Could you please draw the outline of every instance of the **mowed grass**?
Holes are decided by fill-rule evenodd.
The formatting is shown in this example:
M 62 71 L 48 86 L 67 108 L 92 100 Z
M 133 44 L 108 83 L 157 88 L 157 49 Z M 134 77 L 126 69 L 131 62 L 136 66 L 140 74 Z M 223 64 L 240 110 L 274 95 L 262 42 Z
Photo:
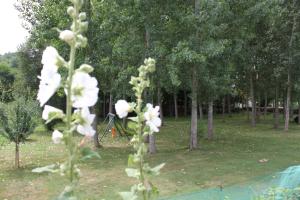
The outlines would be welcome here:
M 165 162 L 166 165 L 159 176 L 152 181 L 160 188 L 162 197 L 195 191 L 206 188 L 241 184 L 257 177 L 264 176 L 283 170 L 292 165 L 298 165 L 300 161 L 300 126 L 291 123 L 290 131 L 285 135 L 282 127 L 278 130 L 273 129 L 273 122 L 270 114 L 265 121 L 262 117 L 256 128 L 251 128 L 245 115 L 238 114 L 232 117 L 226 116 L 225 120 L 218 115 L 215 120 L 215 139 L 211 141 L 205 140 L 206 128 L 206 120 L 199 122 L 200 127 L 199 134 L 199 149 L 191 152 L 188 150 L 189 132 L 189 119 L 181 119 L 177 120 L 167 119 L 161 131 L 157 136 L 157 142 L 158 154 L 150 155 L 146 158 L 152 166 Z M 40 130 L 31 136 L 29 142 L 21 146 L 21 169 L 14 169 L 14 144 L 7 144 L 1 147 L 0 160 L 0 199 L 15 200 L 52 199 L 62 191 L 66 180 L 58 174 L 35 174 L 30 171 L 34 168 L 58 162 L 63 162 L 66 157 L 64 145 L 54 145 L 51 141 L 51 134 Z M 125 138 L 111 139 L 109 134 L 103 141 L 104 148 L 99 150 L 102 159 L 88 161 L 79 165 L 82 173 L 82 177 L 77 188 L 79 199 L 89 200 L 96 199 L 119 200 L 118 191 L 127 191 L 136 180 L 127 177 L 125 171 L 128 154 L 133 151 Z M 268 162 L 260 163 L 260 159 L 268 159 Z

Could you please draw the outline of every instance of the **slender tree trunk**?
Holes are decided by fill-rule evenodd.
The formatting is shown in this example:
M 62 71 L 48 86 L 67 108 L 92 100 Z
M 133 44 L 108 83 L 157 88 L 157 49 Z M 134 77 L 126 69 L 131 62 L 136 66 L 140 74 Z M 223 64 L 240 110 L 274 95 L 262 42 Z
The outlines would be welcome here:
M 286 133 L 289 129 L 289 124 L 290 112 L 289 114 L 290 108 L 290 98 L 291 94 L 290 77 L 290 71 L 288 71 L 288 75 L 287 90 L 286 102 L 285 115 L 285 125 L 284 129 Z
M 213 101 L 209 101 L 208 104 L 208 139 L 212 139 L 213 137 Z
M 250 77 L 250 96 L 252 105 L 252 109 L 251 122 L 252 127 L 255 127 L 256 125 L 256 103 L 254 91 L 253 76 L 251 72 Z
M 259 95 L 258 99 L 258 103 L 257 112 L 257 121 L 259 121 L 261 116 L 261 99 Z
M 274 128 L 277 129 L 279 128 L 279 109 L 278 94 L 278 86 L 276 82 L 275 95 L 275 117 Z
M 199 101 L 199 106 L 198 104 L 199 110 L 199 120 L 202 120 L 203 118 L 203 106 L 201 101 Z
M 174 107 L 175 119 L 178 119 L 178 109 L 177 94 L 175 93 L 173 94 L 174 102 Z
M 113 113 L 113 97 L 112 93 L 110 93 L 109 98 L 109 113 Z
M 149 153 L 152 154 L 156 153 L 157 152 L 156 145 L 156 140 L 155 133 L 154 133 L 150 135 L 149 136 Z
M 198 140 L 197 136 L 198 128 L 197 112 L 197 100 L 198 82 L 197 69 L 195 63 L 192 67 L 192 83 L 191 88 L 192 96 L 191 117 L 191 123 L 190 140 L 190 144 L 189 146 L 190 150 L 196 149 L 198 146 Z M 198 16 L 200 15 L 200 0 L 195 0 L 195 15 Z M 196 34 L 196 38 L 199 38 L 199 33 L 197 30 Z M 195 42 L 198 43 L 199 43 L 199 41 Z
M 104 120 L 106 117 L 106 93 L 104 93 L 103 96 L 103 113 L 102 111 L 103 115 Z
M 298 100 L 298 124 L 300 124 L 300 100 Z
M 20 167 L 19 160 L 19 142 L 17 138 L 17 142 L 15 144 L 15 167 L 18 168 Z
M 267 113 L 268 102 L 268 98 L 267 93 L 265 93 L 265 97 L 264 108 L 264 119 L 266 119 Z
M 192 91 L 192 99 L 191 116 L 191 124 L 190 141 L 190 150 L 196 149 L 198 147 L 197 140 L 197 126 L 198 128 L 197 121 L 197 93 L 198 89 L 197 84 L 198 84 L 197 75 L 197 71 L 196 66 L 193 66 L 192 83 L 191 89 Z
M 188 103 L 187 93 L 185 89 L 184 92 L 184 116 L 187 117 L 188 110 L 188 106 L 187 101 Z
M 226 104 L 226 100 L 224 96 L 222 99 L 222 114 L 223 120 L 225 118 L 225 114 L 226 110 L 225 111 Z
M 228 106 L 227 104 L 228 108 L 228 114 L 230 118 L 232 116 L 231 107 L 231 99 L 230 95 L 227 95 L 227 100 Z
M 247 117 L 247 121 L 250 121 L 250 115 L 249 104 L 249 100 L 247 96 L 246 103 L 246 107 Z
M 284 129 L 286 133 L 289 129 L 289 124 L 290 114 L 289 112 L 290 106 L 291 100 L 290 102 L 291 94 L 291 67 L 293 59 L 292 58 L 292 51 L 294 39 L 294 34 L 296 30 L 298 13 L 297 14 L 295 10 L 293 10 L 293 21 L 291 33 L 289 44 L 289 64 L 288 69 L 287 86 L 286 105 L 285 121 L 285 125 Z M 293 9 L 296 9 L 296 0 L 293 0 Z
M 92 124 L 93 129 L 96 131 L 96 132 L 94 136 L 94 148 L 100 148 L 101 146 L 99 140 L 99 133 L 97 129 L 98 119 L 98 117 L 96 105 L 91 108 L 91 113 L 96 115 L 95 116 L 93 123 Z
M 162 127 L 164 123 L 163 109 L 162 104 L 162 98 L 161 87 L 158 87 L 157 94 L 157 99 L 160 110 L 160 116 L 162 123 Z

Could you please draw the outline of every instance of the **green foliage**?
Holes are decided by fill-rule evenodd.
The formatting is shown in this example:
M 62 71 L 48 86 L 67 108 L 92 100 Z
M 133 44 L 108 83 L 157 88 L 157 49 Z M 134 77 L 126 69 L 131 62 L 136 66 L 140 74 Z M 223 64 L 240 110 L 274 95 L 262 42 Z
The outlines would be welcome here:
M 25 142 L 29 135 L 33 133 L 33 131 L 37 124 L 39 112 L 40 110 L 38 106 L 37 102 L 27 99 L 23 97 L 19 97 L 14 101 L 10 103 L 5 104 L 1 104 L 0 120 L 1 128 L 1 134 L 5 137 L 10 141 L 16 143 Z

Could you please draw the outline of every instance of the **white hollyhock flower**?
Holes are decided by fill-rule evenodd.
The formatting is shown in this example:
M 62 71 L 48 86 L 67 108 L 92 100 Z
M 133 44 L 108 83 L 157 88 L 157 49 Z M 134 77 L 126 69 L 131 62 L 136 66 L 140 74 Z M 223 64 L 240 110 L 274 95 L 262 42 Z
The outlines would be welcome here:
M 75 36 L 74 32 L 73 32 L 69 30 L 65 30 L 61 32 L 60 33 L 59 38 L 64 41 L 66 42 L 70 42 L 74 40 Z
M 54 115 L 58 116 L 62 116 L 64 115 L 63 111 L 54 107 L 47 105 L 45 105 L 42 115 L 42 117 L 44 120 L 48 120 L 49 119 L 49 115 L 53 114 Z
M 53 71 L 57 72 L 58 66 L 57 64 L 60 58 L 60 57 L 57 51 L 54 47 L 50 46 L 46 48 L 43 53 L 42 60 L 43 61 L 41 61 L 44 66 L 43 68 L 54 68 L 51 70 L 55 70 Z
M 37 99 L 40 103 L 40 106 L 42 106 L 49 100 L 59 87 L 60 86 L 61 78 L 60 74 L 59 74 L 54 70 L 46 68 L 44 68 L 41 73 L 41 76 L 37 77 L 40 79 L 39 91 L 38 92 Z
M 59 144 L 61 141 L 63 137 L 63 134 L 59 131 L 55 130 L 52 134 L 52 140 L 54 144 Z
M 159 117 L 159 106 L 157 106 L 154 108 L 152 104 L 147 104 L 146 107 L 147 107 L 147 111 L 144 113 L 144 117 L 146 121 L 146 126 L 147 124 L 150 128 L 150 131 L 155 132 L 159 132 L 158 126 L 159 128 L 161 125 L 161 119 Z
M 71 98 L 73 106 L 73 107 L 78 108 L 90 107 L 96 104 L 98 97 L 98 93 L 99 89 L 97 87 L 98 83 L 96 79 L 88 74 L 83 72 L 78 71 L 74 74 L 72 82 L 72 94 Z
M 93 137 L 96 131 L 95 131 L 91 125 L 93 122 L 95 118 L 95 114 L 90 114 L 89 108 L 87 107 L 83 107 L 85 108 L 74 110 L 76 111 L 74 112 L 79 114 L 81 119 L 80 122 L 77 127 L 77 132 L 88 137 Z
M 130 105 L 127 101 L 123 100 L 118 100 L 116 104 L 115 105 L 116 112 L 119 117 L 119 118 L 123 118 L 127 116 L 130 111 L 131 113 L 131 109 L 132 110 Z

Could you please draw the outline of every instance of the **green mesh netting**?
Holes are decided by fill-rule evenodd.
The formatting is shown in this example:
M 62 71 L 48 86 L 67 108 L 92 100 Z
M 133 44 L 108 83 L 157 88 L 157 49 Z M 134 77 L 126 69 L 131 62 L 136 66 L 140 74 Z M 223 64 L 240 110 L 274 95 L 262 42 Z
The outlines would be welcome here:
M 288 168 L 282 172 L 274 174 L 275 175 L 258 179 L 249 183 L 241 184 L 233 186 L 222 188 L 214 188 L 202 190 L 195 192 L 162 199 L 163 200 L 300 200 L 300 166 L 293 166 Z

